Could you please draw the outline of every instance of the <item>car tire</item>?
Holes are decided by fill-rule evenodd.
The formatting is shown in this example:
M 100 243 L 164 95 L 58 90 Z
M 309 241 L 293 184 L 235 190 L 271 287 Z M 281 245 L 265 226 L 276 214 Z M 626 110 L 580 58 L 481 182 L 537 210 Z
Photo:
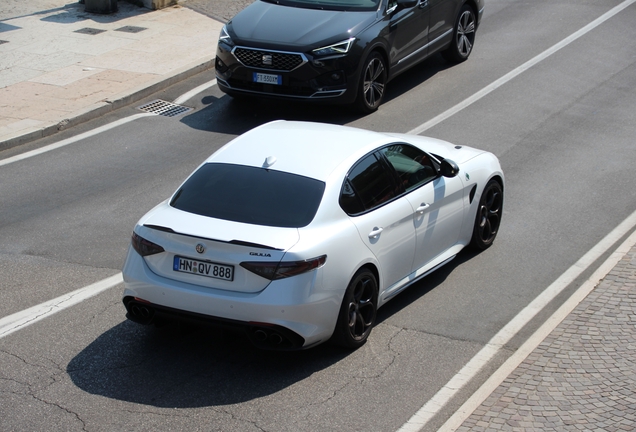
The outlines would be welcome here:
M 474 249 L 480 250 L 484 250 L 491 246 L 497 235 L 500 225 L 503 206 L 503 191 L 499 182 L 495 180 L 490 180 L 485 187 L 480 199 L 476 215 L 471 244 Z
M 368 56 L 364 64 L 358 86 L 358 94 L 356 100 L 357 108 L 364 114 L 368 114 L 376 111 L 382 102 L 384 97 L 387 79 L 388 75 L 385 61 L 381 54 L 376 51 L 372 51 Z
M 475 12 L 470 6 L 464 5 L 458 14 L 453 31 L 453 37 L 450 46 L 442 52 L 443 57 L 449 61 L 457 63 L 467 60 L 471 53 L 474 45 L 476 26 L 477 24 Z
M 378 285 L 374 273 L 364 267 L 356 273 L 347 287 L 339 313 L 335 330 L 332 338 L 332 342 L 343 347 L 350 349 L 356 349 L 362 346 L 366 342 L 375 322 L 377 309 L 378 289 Z

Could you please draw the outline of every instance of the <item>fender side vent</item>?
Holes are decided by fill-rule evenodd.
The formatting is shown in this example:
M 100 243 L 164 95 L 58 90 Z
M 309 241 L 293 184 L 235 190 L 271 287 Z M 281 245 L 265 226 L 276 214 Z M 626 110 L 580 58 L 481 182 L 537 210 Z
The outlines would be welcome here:
M 187 112 L 193 109 L 192 108 L 179 105 L 169 102 L 161 100 L 156 100 L 138 107 L 140 110 L 155 114 L 169 117 L 173 117 Z
M 474 185 L 471 190 L 469 194 L 469 203 L 473 204 L 472 203 L 476 193 L 477 185 Z

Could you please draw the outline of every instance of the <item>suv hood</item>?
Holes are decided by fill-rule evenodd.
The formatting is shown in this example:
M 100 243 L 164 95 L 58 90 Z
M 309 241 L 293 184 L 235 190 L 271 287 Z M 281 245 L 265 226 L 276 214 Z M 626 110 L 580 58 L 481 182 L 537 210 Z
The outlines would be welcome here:
M 342 41 L 357 34 L 376 20 L 377 12 L 341 11 L 320 10 L 277 5 L 260 1 L 256 1 L 234 17 L 228 24 L 228 31 L 234 43 L 238 45 L 248 45 L 256 48 L 287 49 L 306 51 Z

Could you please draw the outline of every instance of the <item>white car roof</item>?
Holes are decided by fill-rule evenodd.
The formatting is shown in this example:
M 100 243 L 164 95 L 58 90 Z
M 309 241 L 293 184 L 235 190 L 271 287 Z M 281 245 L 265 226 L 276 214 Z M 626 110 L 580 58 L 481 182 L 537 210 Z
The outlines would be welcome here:
M 267 158 L 274 157 L 276 161 L 270 165 L 272 170 L 284 171 L 309 177 L 324 181 L 344 162 L 349 162 L 344 166 L 347 170 L 356 160 L 380 146 L 396 142 L 396 138 L 385 134 L 343 126 L 319 123 L 282 120 L 268 123 L 247 132 L 231 141 L 208 158 L 205 162 L 227 163 L 263 167 Z

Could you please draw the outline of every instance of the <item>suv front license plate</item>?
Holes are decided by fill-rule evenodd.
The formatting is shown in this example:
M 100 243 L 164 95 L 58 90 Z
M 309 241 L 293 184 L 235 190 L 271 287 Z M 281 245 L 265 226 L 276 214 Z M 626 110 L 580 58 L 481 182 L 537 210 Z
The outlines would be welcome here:
M 271 84 L 278 85 L 282 85 L 282 76 L 278 75 L 258 73 L 254 72 L 253 75 L 253 81 L 257 83 Z
M 229 281 L 233 281 L 234 271 L 234 266 L 221 264 L 213 262 L 197 260 L 176 256 L 175 255 L 173 263 L 173 269 L 174 271 L 198 275 Z

